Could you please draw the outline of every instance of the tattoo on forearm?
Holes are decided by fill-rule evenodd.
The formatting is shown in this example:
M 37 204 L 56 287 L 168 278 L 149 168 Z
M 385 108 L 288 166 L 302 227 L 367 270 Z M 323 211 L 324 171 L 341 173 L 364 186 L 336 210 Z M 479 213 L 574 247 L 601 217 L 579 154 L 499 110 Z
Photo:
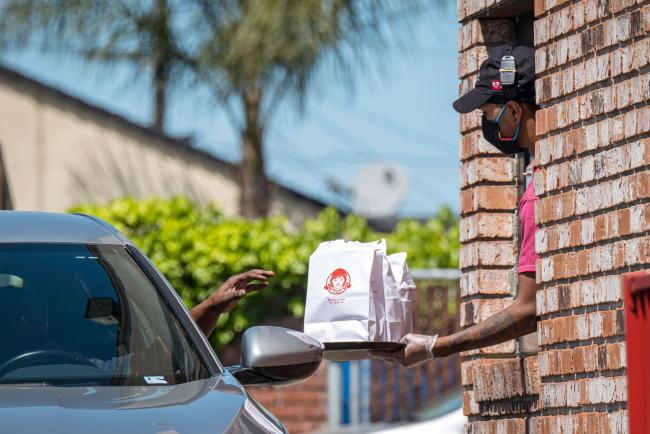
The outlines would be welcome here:
M 517 320 L 508 309 L 504 309 L 491 317 L 480 323 L 449 336 L 449 348 L 444 352 L 449 354 L 494 345 L 536 331 L 536 318 L 522 318 Z

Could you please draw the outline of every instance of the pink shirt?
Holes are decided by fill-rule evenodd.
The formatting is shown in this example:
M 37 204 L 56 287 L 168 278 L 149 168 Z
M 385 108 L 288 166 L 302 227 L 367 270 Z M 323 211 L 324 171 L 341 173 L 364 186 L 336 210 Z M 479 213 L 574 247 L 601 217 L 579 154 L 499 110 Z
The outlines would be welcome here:
M 535 251 L 535 234 L 536 230 L 535 217 L 535 203 L 537 200 L 534 190 L 534 183 L 531 181 L 521 199 L 519 206 L 519 214 L 521 242 L 519 255 L 518 270 L 519 273 L 530 272 L 535 272 L 536 268 L 535 264 L 538 257 Z

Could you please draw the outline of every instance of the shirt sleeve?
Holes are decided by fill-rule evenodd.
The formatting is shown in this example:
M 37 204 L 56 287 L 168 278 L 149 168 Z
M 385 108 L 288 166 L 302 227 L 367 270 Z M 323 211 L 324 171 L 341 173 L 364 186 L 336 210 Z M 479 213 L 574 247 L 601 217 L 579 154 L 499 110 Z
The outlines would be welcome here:
M 535 201 L 534 197 L 523 201 L 520 208 L 520 226 L 521 242 L 519 256 L 518 269 L 518 273 L 531 272 L 536 272 L 536 261 L 538 257 L 535 251 L 535 236 L 536 228 L 534 211 Z

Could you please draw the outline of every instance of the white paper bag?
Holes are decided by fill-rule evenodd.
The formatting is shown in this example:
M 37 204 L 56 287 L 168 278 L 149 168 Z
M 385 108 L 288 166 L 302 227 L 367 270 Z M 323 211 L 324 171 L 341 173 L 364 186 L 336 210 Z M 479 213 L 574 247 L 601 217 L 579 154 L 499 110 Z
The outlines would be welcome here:
M 305 333 L 322 342 L 363 341 L 382 341 L 386 339 L 386 326 L 382 270 L 386 247 L 385 242 L 364 243 L 337 240 L 322 243 L 310 257 L 304 328 Z
M 416 286 L 406 262 L 407 254 L 404 252 L 393 254 L 388 257 L 390 263 L 394 278 L 397 283 L 397 296 L 400 306 L 399 312 L 402 316 L 398 326 L 392 326 L 393 335 L 391 340 L 398 341 L 405 335 L 413 332 L 412 313 L 412 306 L 414 293 Z M 400 336 L 396 339 L 393 339 L 393 336 Z
M 399 291 L 399 282 L 396 278 L 389 257 L 384 254 L 382 257 L 382 264 L 384 300 L 386 313 L 385 317 L 386 321 L 386 341 L 390 341 L 397 342 L 402 336 L 404 313 Z

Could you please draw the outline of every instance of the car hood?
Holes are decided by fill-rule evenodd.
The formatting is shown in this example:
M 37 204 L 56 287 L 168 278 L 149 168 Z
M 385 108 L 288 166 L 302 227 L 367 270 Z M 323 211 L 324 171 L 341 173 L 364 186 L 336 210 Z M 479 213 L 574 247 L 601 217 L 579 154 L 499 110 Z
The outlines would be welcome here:
M 125 433 L 135 434 L 154 433 L 162 434 L 267 433 L 285 433 L 284 428 L 279 422 L 249 398 L 239 383 L 229 374 L 174 386 L 84 387 L 23 386 L 0 386 L 0 433 L 63 433 L 67 434 L 86 433 L 108 434 Z

